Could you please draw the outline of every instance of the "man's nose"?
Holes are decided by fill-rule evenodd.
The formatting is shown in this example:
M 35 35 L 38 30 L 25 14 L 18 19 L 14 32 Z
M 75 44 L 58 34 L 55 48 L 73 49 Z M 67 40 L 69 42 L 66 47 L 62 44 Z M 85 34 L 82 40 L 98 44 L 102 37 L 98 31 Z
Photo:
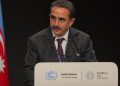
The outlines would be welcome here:
M 59 22 L 58 19 L 56 19 L 54 25 L 57 26 L 58 26 Z

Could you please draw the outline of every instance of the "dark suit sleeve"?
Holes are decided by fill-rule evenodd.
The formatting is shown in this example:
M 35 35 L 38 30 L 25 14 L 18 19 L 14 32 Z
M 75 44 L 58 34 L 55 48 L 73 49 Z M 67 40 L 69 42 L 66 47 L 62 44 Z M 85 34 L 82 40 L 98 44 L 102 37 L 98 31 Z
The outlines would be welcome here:
M 82 56 L 86 59 L 87 62 L 96 62 L 97 61 L 95 53 L 95 50 L 93 48 L 93 43 L 90 37 L 88 36 L 84 42 L 83 47 L 83 52 Z
M 27 52 L 25 58 L 24 70 L 25 76 L 26 81 L 25 82 L 26 86 L 34 86 L 34 67 L 37 62 L 38 56 L 37 49 L 34 42 L 29 39 L 28 38 L 27 47 Z

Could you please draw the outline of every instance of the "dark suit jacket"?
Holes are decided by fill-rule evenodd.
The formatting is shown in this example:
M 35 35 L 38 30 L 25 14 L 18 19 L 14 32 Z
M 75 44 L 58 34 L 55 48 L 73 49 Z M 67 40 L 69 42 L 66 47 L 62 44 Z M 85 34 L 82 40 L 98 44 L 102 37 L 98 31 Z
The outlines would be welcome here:
M 25 59 L 24 72 L 25 70 L 26 80 L 27 80 L 26 82 L 27 86 L 35 86 L 33 85 L 34 79 L 34 67 L 36 63 L 41 62 L 59 62 L 58 58 L 57 60 L 57 55 L 55 46 L 54 42 L 54 38 L 51 31 L 51 28 L 46 28 L 48 29 L 45 29 L 37 33 L 29 38 L 28 41 L 27 51 Z M 81 31 L 79 31 L 74 28 L 70 28 L 69 33 L 67 46 L 65 54 L 65 57 L 64 61 L 69 62 L 91 62 L 96 61 L 96 58 L 95 53 L 93 47 L 92 40 L 91 42 L 90 36 L 85 33 Z

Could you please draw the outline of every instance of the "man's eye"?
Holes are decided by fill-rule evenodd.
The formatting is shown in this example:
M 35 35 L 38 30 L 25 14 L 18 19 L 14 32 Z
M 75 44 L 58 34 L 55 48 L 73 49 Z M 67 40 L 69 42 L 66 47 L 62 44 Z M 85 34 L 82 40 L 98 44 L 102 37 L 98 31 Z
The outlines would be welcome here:
M 64 22 L 66 20 L 63 18 L 59 18 L 60 23 L 61 22 Z
M 56 17 L 51 15 L 51 17 L 50 15 L 51 19 L 56 19 Z

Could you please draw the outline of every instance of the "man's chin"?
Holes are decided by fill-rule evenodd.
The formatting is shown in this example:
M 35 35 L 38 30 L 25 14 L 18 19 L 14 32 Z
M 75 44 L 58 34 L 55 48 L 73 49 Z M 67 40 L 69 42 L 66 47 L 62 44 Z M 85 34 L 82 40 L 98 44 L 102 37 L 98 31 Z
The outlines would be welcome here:
M 57 36 L 62 36 L 60 32 L 60 30 L 54 30 L 53 33 Z

